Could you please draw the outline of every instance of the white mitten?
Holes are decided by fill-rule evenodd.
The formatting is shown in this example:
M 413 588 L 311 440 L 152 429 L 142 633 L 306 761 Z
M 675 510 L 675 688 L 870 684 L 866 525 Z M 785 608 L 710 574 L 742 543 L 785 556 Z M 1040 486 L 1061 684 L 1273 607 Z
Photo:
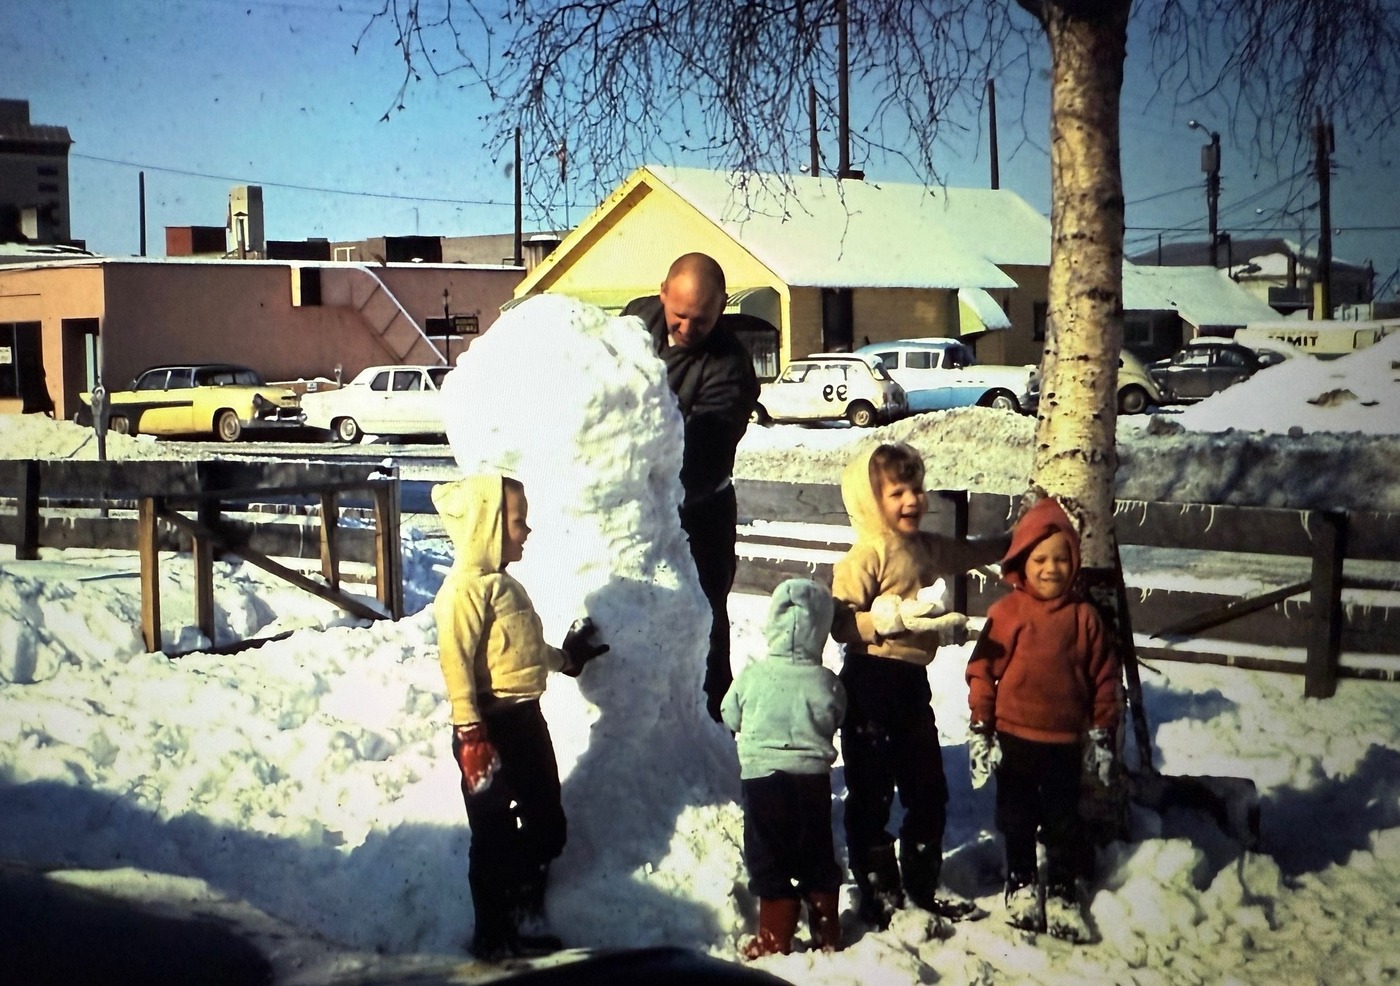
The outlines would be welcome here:
M 966 624 L 967 618 L 965 614 L 954 612 L 928 617 L 904 617 L 904 624 L 908 630 L 923 633 L 937 632 L 944 641 L 949 640 L 954 632 Z
M 874 630 L 882 637 L 892 637 L 905 633 L 907 629 L 900 615 L 900 598 L 892 594 L 885 594 L 874 598 L 870 610 Z
M 994 773 L 1001 760 L 1001 751 L 995 735 L 990 725 L 983 723 L 974 723 L 971 728 L 968 745 L 971 782 L 974 789 L 983 787 Z
M 939 578 L 933 583 L 920 589 L 916 595 L 916 599 L 923 602 L 935 602 L 939 604 L 941 613 L 943 602 L 947 594 L 947 587 L 945 579 Z
M 1090 730 L 1083 750 L 1083 764 L 1085 773 L 1096 779 L 1101 786 L 1108 787 L 1112 782 L 1115 757 L 1112 749 L 1110 736 L 1106 729 L 1096 727 Z

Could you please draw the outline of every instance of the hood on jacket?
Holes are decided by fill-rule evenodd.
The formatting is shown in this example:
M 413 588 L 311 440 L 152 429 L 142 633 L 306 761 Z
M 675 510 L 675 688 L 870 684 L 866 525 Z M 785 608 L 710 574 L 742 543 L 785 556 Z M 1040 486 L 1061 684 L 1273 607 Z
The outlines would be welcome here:
M 878 446 L 872 446 L 852 459 L 843 470 L 841 478 L 841 495 L 857 540 L 862 541 L 881 540 L 892 531 L 881 512 L 870 474 L 871 459 Z
M 1056 532 L 1064 532 L 1068 541 L 1071 564 L 1068 582 L 1072 586 L 1080 568 L 1079 538 L 1068 516 L 1058 502 L 1053 497 L 1044 497 L 1035 503 L 1016 523 L 1008 553 L 1000 562 L 1003 581 L 1018 589 L 1023 587 L 1025 561 L 1034 546 Z
M 479 571 L 495 572 L 502 570 L 504 489 L 502 476 L 494 474 L 479 474 L 434 486 L 431 491 L 431 498 L 455 548 L 454 564 Z
M 831 630 L 834 602 L 829 588 L 808 579 L 789 579 L 780 584 L 773 592 L 765 627 L 765 634 L 770 656 L 789 658 L 795 663 L 821 664 L 824 646 Z

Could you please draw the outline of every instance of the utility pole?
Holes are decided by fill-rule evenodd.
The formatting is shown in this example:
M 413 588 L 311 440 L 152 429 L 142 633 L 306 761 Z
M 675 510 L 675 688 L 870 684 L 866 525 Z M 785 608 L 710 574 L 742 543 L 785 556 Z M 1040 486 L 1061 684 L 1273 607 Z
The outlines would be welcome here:
M 145 172 L 141 170 L 138 174 L 139 218 L 139 255 L 143 257 L 147 255 L 146 194 L 145 181 Z
M 814 84 L 809 82 L 808 103 L 808 109 L 810 140 L 809 146 L 810 156 L 810 173 L 812 177 L 819 177 L 819 148 L 817 122 L 817 92 Z
M 1209 239 L 1209 262 L 1212 267 L 1218 267 L 1218 211 L 1220 184 L 1221 146 L 1219 131 L 1209 130 L 1210 142 L 1202 147 L 1201 162 L 1202 171 L 1206 174 L 1206 187 L 1208 211 Z M 1192 129 L 1206 129 L 1203 125 L 1195 120 L 1189 120 L 1188 127 Z
M 517 126 L 514 133 L 514 175 L 515 179 L 514 200 L 514 223 L 513 266 L 524 268 L 523 247 L 522 204 L 523 190 L 521 136 L 521 129 Z
M 843 179 L 851 176 L 850 172 L 849 85 L 848 41 L 848 19 L 847 0 L 836 0 L 838 20 L 838 136 L 839 150 L 837 178 Z
M 1319 190 L 1319 230 L 1317 278 L 1314 290 L 1314 318 L 1326 320 L 1332 318 L 1331 287 L 1332 248 L 1330 214 L 1330 184 L 1331 154 L 1335 149 L 1333 129 L 1330 121 L 1324 122 L 1322 111 L 1317 108 L 1314 135 L 1316 158 L 1315 167 Z
M 989 111 L 989 146 L 990 168 L 990 189 L 999 189 L 999 163 L 998 134 L 995 89 L 994 80 L 988 79 L 986 89 Z

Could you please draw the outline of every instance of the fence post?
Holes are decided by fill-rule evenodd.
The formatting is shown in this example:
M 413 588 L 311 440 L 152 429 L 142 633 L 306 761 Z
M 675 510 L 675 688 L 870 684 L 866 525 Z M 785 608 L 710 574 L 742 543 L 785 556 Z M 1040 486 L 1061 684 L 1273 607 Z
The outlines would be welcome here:
M 138 513 L 137 545 L 140 561 L 141 601 L 141 627 L 144 642 L 147 652 L 157 652 L 162 650 L 159 586 L 158 535 L 158 515 L 161 508 L 160 498 L 146 496 L 140 499 Z
M 370 476 L 375 505 L 376 535 L 375 542 L 377 598 L 395 621 L 403 616 L 403 585 L 400 525 L 400 496 L 398 468 L 392 459 L 384 459 L 378 471 Z
M 332 590 L 339 590 L 339 561 L 337 547 L 338 515 L 337 494 L 333 491 L 321 494 L 320 554 L 322 575 Z
M 212 565 L 215 545 L 213 537 L 195 533 L 192 538 L 192 548 L 195 584 L 196 624 L 200 631 L 212 644 L 216 643 L 216 628 Z M 220 503 L 202 498 L 196 506 L 196 518 L 201 527 L 212 530 L 218 522 L 221 512 Z
M 20 528 L 15 551 L 16 560 L 37 560 L 40 535 L 39 501 L 40 497 L 40 463 L 36 460 L 25 460 L 22 467 L 21 487 L 18 491 L 17 511 Z
M 953 538 L 964 542 L 969 535 L 970 521 L 970 498 L 967 490 L 953 491 L 951 498 L 953 506 Z M 960 572 L 953 581 L 952 611 L 966 614 L 968 605 L 968 576 L 966 572 Z
M 1312 572 L 1304 695 L 1310 698 L 1326 698 L 1335 695 L 1343 620 L 1341 601 L 1343 563 L 1345 558 L 1348 515 L 1342 511 L 1310 511 L 1306 524 L 1313 543 Z

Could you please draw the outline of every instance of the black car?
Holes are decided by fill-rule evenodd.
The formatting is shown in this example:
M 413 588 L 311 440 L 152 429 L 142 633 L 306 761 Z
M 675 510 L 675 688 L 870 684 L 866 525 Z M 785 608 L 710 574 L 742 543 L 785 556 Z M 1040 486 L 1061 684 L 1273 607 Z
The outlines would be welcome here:
M 1156 361 L 1148 367 L 1149 374 L 1161 394 L 1163 403 L 1188 403 L 1202 400 L 1250 377 L 1268 364 L 1251 348 L 1232 342 L 1194 342 L 1167 359 Z

